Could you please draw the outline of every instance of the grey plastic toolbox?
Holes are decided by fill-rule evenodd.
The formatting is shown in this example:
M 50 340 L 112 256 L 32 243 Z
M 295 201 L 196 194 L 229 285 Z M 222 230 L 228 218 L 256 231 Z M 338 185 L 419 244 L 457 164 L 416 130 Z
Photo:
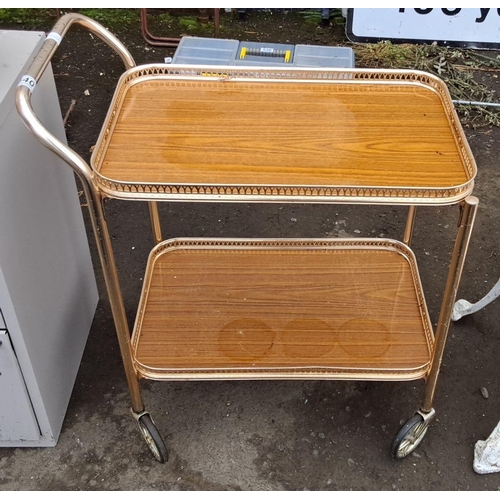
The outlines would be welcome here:
M 282 44 L 255 42 L 243 42 L 232 40 L 197 37 L 183 37 L 173 57 L 172 63 L 179 64 L 204 65 L 208 64 L 221 65 L 268 66 L 320 67 L 339 68 L 354 68 L 355 64 L 354 52 L 351 48 L 326 46 Z

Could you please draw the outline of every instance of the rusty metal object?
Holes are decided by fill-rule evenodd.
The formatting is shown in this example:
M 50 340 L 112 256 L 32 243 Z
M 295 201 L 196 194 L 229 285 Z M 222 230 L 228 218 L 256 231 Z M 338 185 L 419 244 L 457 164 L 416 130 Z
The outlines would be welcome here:
M 141 23 L 141 32 L 143 37 L 147 43 L 153 46 L 170 47 L 177 47 L 180 41 L 180 38 L 176 38 L 156 36 L 151 33 L 148 28 L 147 15 L 147 9 L 140 9 Z M 220 9 L 214 9 L 214 36 L 219 38 L 220 32 Z M 199 9 L 205 11 L 199 18 L 203 17 L 203 18 L 208 20 L 208 16 L 206 14 L 207 9 Z
M 220 34 L 220 9 L 216 8 L 214 10 L 214 27 L 215 31 L 214 33 L 216 38 L 219 38 Z
M 143 37 L 147 43 L 153 46 L 172 47 L 177 47 L 180 41 L 180 38 L 157 37 L 151 34 L 148 29 L 147 18 L 147 9 L 143 8 L 145 9 L 140 9 L 141 25 L 141 32 Z

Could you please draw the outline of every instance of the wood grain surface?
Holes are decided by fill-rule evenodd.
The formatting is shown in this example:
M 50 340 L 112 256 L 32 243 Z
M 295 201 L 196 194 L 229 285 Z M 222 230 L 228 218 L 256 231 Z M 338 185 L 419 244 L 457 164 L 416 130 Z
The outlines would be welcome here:
M 133 85 L 127 90 L 101 163 L 93 166 L 106 178 L 141 183 L 158 183 L 240 185 L 357 186 L 431 187 L 446 188 L 458 186 L 470 180 L 458 150 L 455 138 L 438 95 L 428 88 L 416 85 L 358 83 L 354 85 L 327 83 L 188 81 L 153 78 Z
M 427 365 L 430 359 L 430 334 L 425 331 L 425 306 L 419 298 L 409 262 L 403 255 L 389 248 L 264 249 L 235 247 L 230 249 L 213 249 L 181 248 L 163 253 L 156 258 L 141 327 L 133 336 L 139 339 L 136 348 L 136 358 L 141 365 L 155 370 L 226 369 L 341 368 L 349 367 L 359 370 L 418 370 Z

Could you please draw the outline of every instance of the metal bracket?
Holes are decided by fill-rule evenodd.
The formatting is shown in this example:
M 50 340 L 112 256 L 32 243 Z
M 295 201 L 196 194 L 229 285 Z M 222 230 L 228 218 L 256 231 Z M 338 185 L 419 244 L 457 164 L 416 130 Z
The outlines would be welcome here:
M 429 411 L 419 410 L 415 413 L 421 415 L 424 420 L 424 422 L 428 425 L 435 419 L 436 413 L 433 407 Z
M 145 415 L 149 415 L 149 412 L 146 411 L 136 412 L 132 409 L 134 408 L 130 408 L 130 412 L 132 416 L 137 423 L 138 423 L 140 419 L 141 418 Z

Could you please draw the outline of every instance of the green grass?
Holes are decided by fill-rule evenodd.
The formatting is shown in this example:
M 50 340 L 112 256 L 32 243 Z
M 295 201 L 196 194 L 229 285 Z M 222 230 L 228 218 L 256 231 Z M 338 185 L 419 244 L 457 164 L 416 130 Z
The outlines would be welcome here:
M 34 27 L 55 22 L 55 9 L 16 8 L 0 8 L 0 24 L 6 26 L 8 25 L 21 24 L 28 27 Z
M 322 19 L 322 9 L 310 9 L 308 10 L 300 11 L 300 15 L 301 15 L 303 19 L 305 24 L 315 26 L 321 23 Z M 332 25 L 340 25 L 345 24 L 345 20 L 342 15 L 340 7 L 333 9 L 329 9 L 329 20 Z
M 166 13 L 162 13 L 157 16 L 159 21 L 163 24 L 171 25 L 174 19 L 173 18 L 170 14 Z
M 115 9 L 111 8 L 99 9 L 93 9 L 89 8 L 87 9 L 78 9 L 78 12 L 97 21 L 107 28 L 115 28 L 120 27 L 127 28 L 138 27 L 140 22 L 139 9 Z
M 52 26 L 56 21 L 56 9 L 8 8 L 2 8 L 0 11 L 0 24 L 5 26 L 19 24 L 27 27 Z M 117 9 L 109 8 L 97 9 L 85 8 L 83 9 L 72 9 L 99 22 L 108 28 L 115 28 L 119 27 L 128 28 L 139 28 L 140 17 L 138 9 Z M 66 10 L 60 9 L 61 14 Z
M 200 28 L 199 27 L 196 17 L 190 16 L 186 16 L 182 17 L 179 17 L 178 21 L 179 25 L 179 27 L 190 32 L 196 31 Z

